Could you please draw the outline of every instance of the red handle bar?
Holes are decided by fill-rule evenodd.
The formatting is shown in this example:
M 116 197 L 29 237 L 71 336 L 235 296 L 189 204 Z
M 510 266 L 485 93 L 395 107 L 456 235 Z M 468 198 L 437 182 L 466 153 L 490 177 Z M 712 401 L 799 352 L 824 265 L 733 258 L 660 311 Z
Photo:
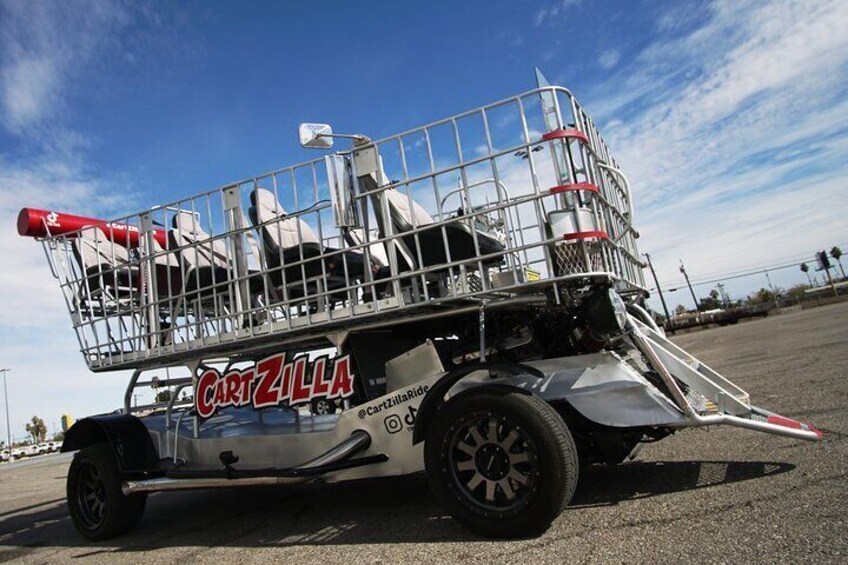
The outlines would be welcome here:
M 131 248 L 138 247 L 140 243 L 140 232 L 137 226 L 124 223 L 107 222 L 103 220 L 64 213 L 32 208 L 23 208 L 19 214 L 17 222 L 18 233 L 22 236 L 37 237 L 48 237 L 60 235 L 71 234 L 87 227 L 98 227 L 115 243 Z M 163 248 L 167 248 L 167 232 L 161 228 L 153 228 L 153 237 Z

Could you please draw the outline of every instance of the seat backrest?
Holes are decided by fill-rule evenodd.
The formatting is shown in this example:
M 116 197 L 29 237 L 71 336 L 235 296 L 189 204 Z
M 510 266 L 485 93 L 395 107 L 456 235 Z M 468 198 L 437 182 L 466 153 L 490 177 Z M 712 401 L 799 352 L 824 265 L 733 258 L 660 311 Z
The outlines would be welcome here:
M 73 254 L 84 273 L 95 266 L 101 270 L 120 267 L 129 263 L 129 252 L 126 247 L 109 239 L 99 227 L 90 227 L 82 230 L 72 242 Z
M 364 252 L 363 250 L 366 246 L 370 256 L 370 260 L 379 267 L 383 267 L 389 265 L 388 257 L 383 243 L 372 243 L 356 249 L 356 252 Z M 352 228 L 344 231 L 344 240 L 352 247 L 361 246 L 367 243 L 364 230 L 356 228 Z
M 154 262 L 157 266 L 170 267 L 178 267 L 180 263 L 175 253 L 173 252 L 166 252 L 167 250 L 155 239 L 153 239 L 153 251 L 156 255 Z M 171 248 L 171 242 L 168 242 L 168 247 Z
M 288 214 L 271 191 L 261 188 L 257 188 L 250 194 L 251 206 L 249 214 L 251 220 L 261 233 L 266 252 L 273 254 L 283 250 L 295 248 L 302 244 L 321 244 L 320 240 L 309 225 L 299 217 L 291 217 L 287 218 Z
M 391 221 L 396 232 L 403 232 L 408 231 L 416 227 L 421 227 L 433 223 L 433 218 L 427 213 L 423 207 L 413 200 L 407 195 L 395 189 L 387 189 L 382 193 L 387 200 Z
M 178 251 L 184 267 L 187 270 L 194 268 L 205 267 L 228 268 L 229 264 L 226 245 L 222 239 L 212 239 L 210 234 L 203 230 L 196 215 L 185 211 L 181 211 L 174 215 L 172 222 L 174 228 L 169 231 L 169 243 L 172 248 Z
M 384 238 L 387 236 L 389 224 L 384 216 L 383 201 L 388 209 L 393 234 L 400 233 L 432 223 L 434 221 L 419 204 L 395 189 L 387 189 L 377 193 L 376 190 L 381 186 L 373 173 L 358 178 L 364 191 L 372 193 L 371 199 L 380 237 Z M 385 245 L 388 259 L 388 253 L 394 253 L 398 260 L 398 269 L 404 270 L 415 265 L 412 253 L 401 238 L 393 238 Z M 388 179 L 381 165 L 381 175 L 383 179 Z

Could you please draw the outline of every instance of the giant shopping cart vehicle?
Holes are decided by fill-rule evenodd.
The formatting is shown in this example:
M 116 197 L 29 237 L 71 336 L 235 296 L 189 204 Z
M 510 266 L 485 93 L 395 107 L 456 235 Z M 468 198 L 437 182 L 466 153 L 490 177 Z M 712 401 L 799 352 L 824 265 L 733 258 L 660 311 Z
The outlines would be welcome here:
M 543 532 L 572 497 L 580 465 L 621 462 L 641 447 L 685 427 L 725 424 L 809 440 L 822 438 L 816 428 L 754 407 L 744 391 L 669 341 L 643 307 L 646 294 L 628 181 L 591 119 L 567 89 L 549 85 L 537 71 L 537 89 L 376 141 L 365 135 L 335 133 L 327 124 L 302 124 L 299 133 L 302 146 L 329 150 L 340 137 L 349 148 L 110 222 L 34 208 L 20 211 L 18 232 L 39 238 L 64 296 L 83 357 L 92 371 L 133 370 L 121 413 L 83 418 L 67 432 L 63 451 L 79 450 L 68 474 L 68 507 L 78 531 L 90 539 L 103 539 L 130 530 L 141 518 L 147 493 L 166 490 L 319 481 L 329 482 L 426 472 L 434 494 L 459 522 L 486 536 L 524 536 Z M 130 399 L 142 386 L 155 389 L 156 402 L 132 407 Z

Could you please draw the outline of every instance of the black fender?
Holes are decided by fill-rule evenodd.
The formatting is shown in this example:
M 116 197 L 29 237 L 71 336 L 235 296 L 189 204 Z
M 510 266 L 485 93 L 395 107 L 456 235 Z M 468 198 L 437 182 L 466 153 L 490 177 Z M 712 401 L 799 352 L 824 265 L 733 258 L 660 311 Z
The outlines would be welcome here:
M 462 366 L 449 372 L 434 383 L 427 393 L 419 406 L 413 430 L 413 445 L 420 443 L 426 439 L 430 422 L 445 402 L 444 397 L 452 387 L 463 378 L 474 372 L 482 370 L 488 371 L 492 379 L 501 376 L 531 375 L 541 379 L 545 378 L 544 374 L 539 370 L 524 364 L 499 361 L 497 362 L 479 362 Z
M 126 414 L 109 414 L 89 417 L 79 420 L 67 431 L 60 452 L 76 451 L 95 444 L 105 443 L 112 447 L 120 472 L 141 472 L 155 469 L 159 460 L 159 456 L 148 431 L 139 418 Z

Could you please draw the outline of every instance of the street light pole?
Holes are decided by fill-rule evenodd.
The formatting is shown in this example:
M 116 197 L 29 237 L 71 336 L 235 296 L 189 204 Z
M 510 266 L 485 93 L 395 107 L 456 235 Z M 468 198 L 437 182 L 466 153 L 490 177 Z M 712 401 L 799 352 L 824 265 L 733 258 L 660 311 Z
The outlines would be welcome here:
M 717 287 L 719 290 L 722 301 L 726 309 L 728 309 L 730 305 L 730 301 L 728 296 L 726 292 L 724 283 L 717 283 Z
M 693 289 L 689 279 L 688 274 L 681 259 L 680 266 L 680 271 L 684 276 L 696 307 L 696 312 L 700 311 L 699 305 Z
M 645 253 L 646 258 L 651 272 L 656 285 L 657 289 L 666 317 L 667 322 L 671 327 L 672 322 L 660 285 L 649 254 Z
M 5 403 L 6 418 L 7 436 L 7 448 L 11 454 L 12 447 L 10 427 L 10 419 L 9 412 L 8 395 L 6 381 L 6 373 L 12 369 L 4 368 L 0 370 L 3 374 L 4 395 Z

